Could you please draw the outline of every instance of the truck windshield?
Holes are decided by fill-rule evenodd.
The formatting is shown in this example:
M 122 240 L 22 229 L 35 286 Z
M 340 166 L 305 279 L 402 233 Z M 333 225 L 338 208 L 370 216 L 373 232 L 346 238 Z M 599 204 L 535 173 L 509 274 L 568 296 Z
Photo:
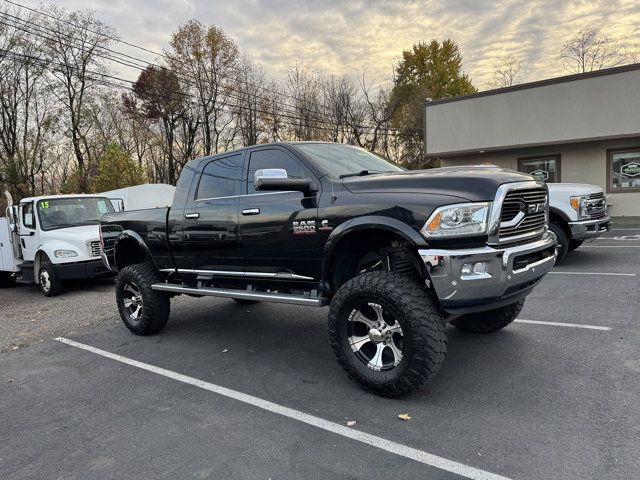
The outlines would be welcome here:
M 293 146 L 298 149 L 308 156 L 324 171 L 334 178 L 343 178 L 347 176 L 354 176 L 371 174 L 375 173 L 394 172 L 404 170 L 402 168 L 375 155 L 362 148 L 350 145 L 326 143 L 300 143 Z
M 44 199 L 37 202 L 37 210 L 42 230 L 50 230 L 85 225 L 94 225 L 98 224 L 101 216 L 106 213 L 114 212 L 114 208 L 110 200 L 104 197 L 70 197 L 64 198 Z

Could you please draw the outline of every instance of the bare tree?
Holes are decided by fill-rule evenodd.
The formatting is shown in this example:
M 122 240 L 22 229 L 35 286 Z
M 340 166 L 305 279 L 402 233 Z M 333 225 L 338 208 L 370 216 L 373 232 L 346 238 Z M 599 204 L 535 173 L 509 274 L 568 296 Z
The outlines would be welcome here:
M 40 186 L 38 180 L 46 166 L 45 154 L 54 133 L 55 116 L 46 81 L 48 63 L 43 52 L 42 43 L 39 38 L 15 24 L 3 24 L 0 31 L 0 183 L 5 183 L 17 197 L 36 193 Z
M 302 63 L 296 63 L 293 67 L 288 70 L 285 82 L 287 96 L 291 99 L 288 103 L 290 106 L 288 109 L 290 118 L 289 122 L 294 140 L 311 140 L 318 139 L 320 122 L 319 121 L 323 115 L 320 104 L 322 81 L 320 77 L 309 69 Z
M 604 35 L 599 27 L 595 27 L 590 26 L 582 29 L 573 37 L 565 42 L 561 50 L 560 57 L 566 70 L 573 73 L 580 73 L 592 71 L 618 66 L 628 61 L 628 57 L 620 48 L 619 44 L 614 38 Z
M 172 69 L 179 74 L 183 83 L 183 88 L 195 97 L 201 110 L 201 120 L 203 147 L 203 154 L 217 153 L 225 141 L 223 137 L 233 120 L 228 108 L 230 97 L 236 94 L 233 90 L 233 74 L 237 66 L 239 55 L 237 45 L 220 28 L 213 26 L 206 27 L 196 20 L 191 20 L 180 27 L 172 35 L 170 43 L 173 51 L 167 53 Z
M 63 8 L 51 5 L 44 8 L 47 14 L 45 25 L 49 33 L 45 42 L 47 56 L 51 62 L 50 72 L 53 78 L 53 93 L 64 107 L 68 128 L 67 133 L 70 139 L 77 164 L 78 188 L 82 191 L 86 191 L 88 187 L 87 170 L 92 160 L 87 138 L 92 126 L 87 110 L 89 98 L 96 93 L 103 79 L 102 75 L 107 72 L 105 61 L 100 55 L 100 50 L 109 46 L 116 33 L 112 29 L 96 18 L 91 11 L 74 11 L 70 12 Z
M 262 131 L 260 124 L 262 106 L 263 102 L 261 92 L 262 88 L 266 83 L 266 77 L 262 69 L 249 57 L 245 55 L 241 58 L 237 71 L 237 82 L 240 95 L 234 106 L 236 113 L 237 125 L 244 146 L 254 145 L 258 143 Z
M 499 60 L 495 66 L 495 68 L 492 79 L 489 83 L 489 88 L 499 88 L 508 87 L 519 83 L 519 74 L 522 68 L 521 62 L 515 57 L 511 55 L 507 55 Z

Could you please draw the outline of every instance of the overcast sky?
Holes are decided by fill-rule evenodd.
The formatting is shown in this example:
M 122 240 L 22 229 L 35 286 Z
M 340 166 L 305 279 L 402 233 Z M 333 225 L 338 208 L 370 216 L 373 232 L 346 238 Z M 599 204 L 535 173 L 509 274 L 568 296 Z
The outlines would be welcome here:
M 271 75 L 282 75 L 295 61 L 303 61 L 314 70 L 337 74 L 354 74 L 366 67 L 371 77 L 380 80 L 388 79 L 403 50 L 420 41 L 451 38 L 460 44 L 464 60 L 464 69 L 478 87 L 485 87 L 497 59 L 510 53 L 522 61 L 521 81 L 530 81 L 564 74 L 558 54 L 563 42 L 582 27 L 589 25 L 600 26 L 606 34 L 616 37 L 624 48 L 638 44 L 640 40 L 640 0 L 592 0 L 574 1 L 548 0 L 479 1 L 339 0 L 127 0 L 55 0 L 51 2 L 73 9 L 86 8 L 94 10 L 100 19 L 117 29 L 122 39 L 155 50 L 165 48 L 172 30 L 191 18 L 221 27 Z M 116 45 L 118 49 L 152 61 L 153 55 Z M 39 1 L 15 0 L 34 7 Z

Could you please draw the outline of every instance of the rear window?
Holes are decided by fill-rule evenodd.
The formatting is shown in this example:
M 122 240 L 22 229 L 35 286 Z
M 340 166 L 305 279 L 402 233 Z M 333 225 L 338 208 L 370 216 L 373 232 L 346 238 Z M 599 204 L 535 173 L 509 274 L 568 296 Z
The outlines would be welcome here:
M 240 194 L 241 181 L 243 166 L 243 155 L 236 155 L 212 161 L 207 164 L 204 169 L 200 179 L 197 191 L 196 199 L 201 200 L 232 196 L 236 196 Z

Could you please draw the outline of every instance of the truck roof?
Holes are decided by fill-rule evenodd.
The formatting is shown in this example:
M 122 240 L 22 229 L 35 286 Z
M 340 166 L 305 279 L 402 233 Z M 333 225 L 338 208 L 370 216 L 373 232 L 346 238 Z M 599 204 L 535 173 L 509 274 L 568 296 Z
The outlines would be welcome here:
M 20 203 L 25 203 L 33 201 L 37 201 L 45 199 L 72 198 L 80 198 L 84 197 L 89 198 L 93 198 L 97 197 L 102 198 L 107 198 L 101 194 L 60 194 L 58 195 L 44 195 L 31 197 L 27 197 L 20 200 Z

